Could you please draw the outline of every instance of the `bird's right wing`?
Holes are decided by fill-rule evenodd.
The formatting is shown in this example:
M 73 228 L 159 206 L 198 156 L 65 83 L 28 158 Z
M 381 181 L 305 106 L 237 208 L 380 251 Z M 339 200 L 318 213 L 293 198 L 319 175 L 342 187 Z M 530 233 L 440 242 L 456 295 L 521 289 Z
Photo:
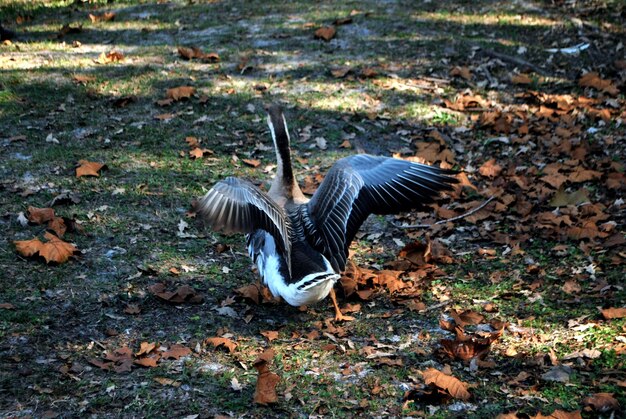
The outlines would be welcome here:
M 290 240 L 291 228 L 289 219 L 282 208 L 266 194 L 250 182 L 233 177 L 229 177 L 214 185 L 198 203 L 197 211 L 204 223 L 216 231 L 228 234 L 237 233 L 251 233 L 259 229 L 264 230 L 272 235 L 279 251 L 283 256 L 291 272 L 291 244 Z
M 451 184 L 458 182 L 456 178 L 447 175 L 455 173 L 435 167 L 399 159 L 373 156 L 361 154 L 341 159 L 334 164 L 320 186 L 304 209 L 303 222 L 312 245 L 326 256 L 338 273 L 344 269 L 347 258 L 348 248 L 360 226 L 370 214 L 388 214 L 402 212 L 432 201 L 441 191 L 451 189 Z

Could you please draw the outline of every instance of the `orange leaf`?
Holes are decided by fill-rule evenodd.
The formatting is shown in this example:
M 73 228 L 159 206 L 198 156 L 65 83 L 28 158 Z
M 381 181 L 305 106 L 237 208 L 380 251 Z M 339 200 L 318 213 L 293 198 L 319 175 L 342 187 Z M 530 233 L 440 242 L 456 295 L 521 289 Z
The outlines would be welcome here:
M 255 389 L 254 398 L 254 402 L 258 404 L 265 405 L 276 403 L 278 399 L 276 391 L 276 386 L 280 380 L 280 377 L 275 373 L 269 371 L 268 363 L 274 358 L 274 352 L 271 348 L 262 353 L 254 363 L 254 365 L 258 372 L 258 377 Z
M 145 355 L 146 355 L 153 351 L 156 347 L 156 343 L 154 342 L 141 342 L 140 347 L 139 351 L 134 355 L 138 357 L 140 356 Z
M 279 334 L 278 331 L 261 331 L 260 334 L 267 338 L 269 342 L 272 342 L 273 340 L 277 339 Z
M 95 60 L 95 62 L 101 64 L 105 64 L 122 61 L 124 58 L 124 54 L 118 51 L 111 51 L 107 53 L 103 52 L 99 55 L 99 56 L 97 60 Z
M 211 344 L 212 345 L 216 348 L 222 346 L 227 349 L 229 353 L 233 353 L 237 346 L 237 343 L 236 343 L 231 340 L 227 338 L 215 337 L 211 337 L 213 338 L 206 338 L 204 342 L 207 344 Z
M 616 318 L 622 318 L 626 317 L 626 308 L 608 308 L 606 309 L 602 309 L 601 312 L 604 319 L 608 320 Z
M 204 150 L 200 148 L 195 148 L 189 151 L 189 153 L 190 157 L 194 159 L 198 159 L 202 158 L 204 154 Z
M 111 21 L 115 19 L 117 13 L 113 12 L 105 12 L 105 13 L 97 15 L 91 14 L 91 12 L 88 16 L 92 23 L 103 22 Z
M 181 86 L 178 87 L 167 89 L 166 94 L 167 98 L 169 98 L 175 101 L 178 101 L 183 99 L 187 99 L 194 95 L 196 90 L 194 87 L 188 86 Z
M 494 178 L 498 176 L 502 171 L 502 167 L 496 163 L 495 159 L 491 159 L 486 162 L 478 169 L 480 174 L 485 177 Z
M 261 299 L 260 290 L 258 284 L 252 284 L 236 289 L 236 293 L 258 305 Z
M 467 390 L 467 384 L 452 376 L 443 373 L 433 368 L 429 368 L 422 372 L 423 377 L 426 384 L 431 384 L 446 391 L 455 398 L 466 401 L 472 396 L 470 394 Z
M 459 76 L 466 80 L 471 80 L 472 76 L 469 68 L 465 66 L 461 67 L 459 66 L 455 66 L 455 67 L 451 69 L 449 74 L 452 76 Z
M 38 208 L 30 206 L 28 208 L 28 220 L 31 222 L 39 225 L 50 221 L 55 218 L 54 209 L 52 208 Z
M 189 136 L 185 138 L 185 140 L 191 149 L 198 148 L 200 147 L 200 142 L 197 137 Z
M 94 176 L 99 177 L 99 171 L 107 165 L 95 162 L 91 162 L 86 160 L 79 160 L 79 166 L 76 170 L 76 177 L 87 176 Z
M 14 241 L 15 246 L 16 244 L 16 249 L 19 254 L 26 257 L 30 257 L 37 254 L 41 249 L 44 243 L 37 238 L 33 238 L 35 239 L 20 241 Z
M 55 232 L 58 237 L 63 237 L 63 236 L 67 230 L 67 227 L 63 218 L 61 217 L 54 217 L 48 224 L 48 229 L 53 231 L 54 232 Z
M 588 397 L 583 400 L 583 404 L 587 406 L 592 406 L 596 411 L 601 412 L 607 412 L 613 410 L 619 409 L 619 402 L 614 398 L 612 393 L 597 393 Z
M 182 357 L 191 354 L 191 349 L 182 345 L 176 344 L 174 344 L 166 351 L 162 353 L 162 357 L 166 359 L 169 358 L 175 359 L 177 360 Z
M 610 80 L 606 80 L 599 77 L 598 73 L 594 72 L 589 72 L 582 76 L 579 80 L 579 85 L 583 87 L 591 87 L 604 92 L 612 96 L 616 96 L 619 94 L 619 90 Z
M 42 245 L 38 255 L 43 256 L 47 263 L 53 262 L 60 263 L 65 263 L 69 258 L 78 249 L 74 245 L 66 242 L 47 232 L 43 235 L 48 241 Z
M 144 357 L 142 358 L 136 359 L 135 358 L 134 363 L 141 366 L 146 367 L 152 368 L 157 367 L 157 362 L 158 358 L 156 357 Z
M 315 31 L 315 38 L 320 39 L 322 39 L 327 42 L 334 38 L 336 34 L 336 28 L 333 26 L 328 26 L 320 28 L 319 29 Z
M 72 78 L 74 82 L 81 84 L 85 84 L 96 80 L 95 76 L 81 74 L 77 74 L 72 77 Z
M 255 168 L 261 165 L 261 161 L 257 159 L 243 159 L 242 161 L 246 164 L 250 166 Z

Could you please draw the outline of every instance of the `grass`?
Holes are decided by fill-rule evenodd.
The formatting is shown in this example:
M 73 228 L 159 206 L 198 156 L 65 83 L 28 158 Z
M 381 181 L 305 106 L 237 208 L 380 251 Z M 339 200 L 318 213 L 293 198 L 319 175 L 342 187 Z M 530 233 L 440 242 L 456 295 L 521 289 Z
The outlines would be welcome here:
M 466 364 L 437 356 L 438 339 L 451 336 L 438 326 L 446 307 L 421 314 L 400 309 L 396 299 L 382 292 L 366 303 L 341 338 L 323 328 L 317 340 L 305 337 L 331 314 L 326 301 L 301 312 L 284 304 L 255 305 L 240 299 L 231 304 L 238 318 L 219 315 L 217 310 L 237 288 L 256 281 L 241 237 L 223 237 L 201 229 L 186 214 L 194 200 L 216 181 L 227 176 L 249 177 L 267 186 L 272 174 L 263 170 L 275 161 L 262 107 L 273 100 L 286 104 L 296 155 L 307 160 L 294 163 L 299 179 L 328 169 L 334 160 L 361 151 L 386 155 L 428 138 L 432 128 L 444 132 L 457 153 L 460 167 L 478 167 L 494 149 L 484 140 L 493 136 L 473 126 L 472 114 L 443 109 L 442 101 L 467 90 L 494 98 L 500 107 L 516 102 L 510 88 L 476 84 L 485 74 L 475 70 L 472 81 L 456 80 L 448 75 L 453 66 L 477 66 L 476 46 L 516 56 L 519 46 L 529 49 L 523 58 L 540 65 L 550 57 L 545 51 L 566 38 L 577 39 L 579 29 L 563 23 L 560 13 L 543 5 L 537 10 L 511 10 L 505 2 L 395 3 L 366 2 L 322 3 L 155 1 L 0 1 L 0 21 L 20 37 L 0 47 L 0 145 L 4 157 L 0 166 L 1 242 L 0 251 L 0 303 L 13 303 L 15 310 L 0 309 L 0 389 L 0 413 L 9 416 L 41 416 L 49 410 L 73 416 L 172 416 L 224 414 L 266 416 L 366 416 L 430 414 L 434 417 L 484 417 L 515 410 L 531 415 L 556 409 L 581 410 L 584 397 L 599 391 L 611 392 L 625 405 L 623 388 L 601 377 L 624 368 L 624 355 L 614 349 L 623 335 L 624 320 L 600 321 L 596 306 L 623 306 L 620 267 L 611 264 L 614 251 L 586 254 L 571 240 L 565 257 L 550 251 L 559 243 L 537 235 L 521 245 L 524 255 L 505 255 L 506 247 L 479 236 L 482 225 L 463 224 L 451 246 L 458 257 L 437 276 L 425 278 L 420 299 L 430 307 L 449 297 L 450 308 L 482 310 L 485 301 L 493 302 L 499 311 L 485 314 L 528 329 L 526 334 L 508 333 L 491 349 L 496 368 L 471 371 Z M 79 204 L 55 206 L 57 214 L 80 221 L 86 232 L 67 236 L 82 252 L 68 263 L 56 266 L 16 256 L 12 242 L 43 234 L 42 226 L 20 226 L 16 216 L 31 206 L 41 207 L 66 189 L 81 196 Z M 458 413 L 448 404 L 432 408 L 420 402 L 402 406 L 405 390 L 421 383 L 418 371 L 447 364 L 462 381 L 472 383 L 473 400 Z M 167 345 L 178 342 L 200 351 L 181 361 L 164 361 L 155 369 L 136 368 L 124 375 L 98 369 L 88 361 L 125 344 L 135 351 L 143 340 Z M 383 265 L 395 259 L 399 249 L 393 238 L 409 243 L 421 233 L 405 233 L 390 226 L 387 217 L 372 217 L 367 228 L 384 233 L 379 239 L 359 238 L 352 248 L 360 266 Z M 257 376 L 252 363 L 267 346 L 278 352 L 271 369 L 281 374 L 279 405 L 268 408 L 251 403 Z M 541 361 L 553 351 L 560 358 L 581 348 L 598 349 L 602 355 L 585 363 L 568 384 L 546 383 L 539 377 L 550 367 Z M 592 260 L 600 267 L 596 276 L 614 288 L 607 294 L 570 295 L 562 291 L 563 269 L 583 269 Z M 596 64 L 592 56 L 559 56 L 558 83 L 546 83 L 535 75 L 530 89 L 581 92 L 572 88 L 580 70 Z M 173 287 L 186 283 L 206 297 L 202 305 L 167 305 L 150 294 L 147 287 L 159 281 Z M 365 356 L 360 349 L 377 344 L 395 347 L 403 365 L 391 368 Z M 219 64 L 182 60 L 175 51 L 178 45 L 194 45 L 221 56 Z M 356 10 L 352 24 L 339 26 L 337 39 L 329 43 L 312 39 L 314 30 Z M 156 105 L 169 88 L 188 84 L 198 90 L 193 98 L 164 107 Z M 80 158 L 107 164 L 99 178 L 75 178 L 74 170 Z M 227 333 L 240 345 L 234 354 L 201 345 L 204 338 Z M 194 136 L 215 154 L 196 161 L 188 157 L 185 137 Z M 497 231 L 513 235 L 519 219 L 512 210 L 500 221 L 489 221 Z M 505 87 L 513 67 L 499 63 L 484 68 Z M 120 63 L 97 64 L 99 54 L 118 49 L 126 56 Z M 521 371 L 530 371 L 532 385 L 514 386 L 508 382 Z M 115 21 L 91 23 L 87 15 L 116 11 Z M 567 322 L 578 317 L 596 326 L 576 332 Z M 494 259 L 476 257 L 476 246 L 497 248 Z M 349 65 L 354 71 L 342 79 L 332 76 L 331 68 Z M 84 25 L 79 33 L 56 35 L 66 23 Z M 190 239 L 176 236 L 181 219 L 189 224 Z M 363 68 L 373 68 L 380 74 L 371 80 L 358 75 Z M 527 271 L 530 258 L 546 273 L 538 276 Z M 277 330 L 280 338 L 271 343 L 258 332 Z M 327 151 L 310 146 L 318 136 L 327 139 Z M 610 41 L 624 34 L 613 26 L 604 33 Z M 140 305 L 138 316 L 123 313 L 128 303 Z M 620 129 L 613 120 L 607 129 L 619 142 Z M 241 162 L 245 157 L 263 161 L 257 169 Z M 158 384 L 159 376 L 177 380 L 178 386 Z M 116 107 L 115 99 L 134 96 L 125 107 Z M 166 123 L 154 117 L 165 112 L 176 115 Z M 462 197 L 468 202 L 482 197 L 471 190 Z M 76 75 L 91 75 L 95 79 L 78 84 Z M 59 372 L 63 365 L 75 367 L 72 376 Z M 244 387 L 240 392 L 231 388 L 233 377 Z M 602 185 L 594 185 L 593 196 L 605 193 Z M 349 137 L 353 149 L 338 148 Z M 249 61 L 245 72 L 238 68 L 244 57 Z M 490 186 L 474 172 L 472 181 Z M 50 134 L 60 143 L 45 142 Z M 219 254 L 217 244 L 229 246 Z

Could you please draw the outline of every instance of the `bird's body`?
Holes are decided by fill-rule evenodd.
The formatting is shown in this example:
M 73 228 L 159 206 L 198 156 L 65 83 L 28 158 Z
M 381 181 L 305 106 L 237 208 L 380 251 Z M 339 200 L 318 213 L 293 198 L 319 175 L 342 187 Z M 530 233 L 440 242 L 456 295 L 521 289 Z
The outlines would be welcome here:
M 311 200 L 305 197 L 297 183 L 293 172 L 287 125 L 281 110 L 273 105 L 268 111 L 268 122 L 276 150 L 277 172 L 269 192 L 265 193 L 248 181 L 230 177 L 217 183 L 200 201 L 199 212 L 205 222 L 216 231 L 246 233 L 249 253 L 273 295 L 282 297 L 290 304 L 296 306 L 314 303 L 326 297 L 332 290 L 346 264 L 349 246 L 359 228 L 369 214 L 390 214 L 405 211 L 432 200 L 440 191 L 450 189 L 450 184 L 457 182 L 439 168 L 398 159 L 360 154 L 338 160 L 332 167 Z

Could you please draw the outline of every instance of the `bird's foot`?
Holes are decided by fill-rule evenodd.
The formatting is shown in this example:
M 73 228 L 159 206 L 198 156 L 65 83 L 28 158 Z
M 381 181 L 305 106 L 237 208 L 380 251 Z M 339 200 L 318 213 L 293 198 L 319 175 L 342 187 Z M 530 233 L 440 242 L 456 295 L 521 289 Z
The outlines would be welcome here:
M 355 320 L 355 317 L 351 316 L 343 315 L 340 311 L 336 311 L 335 316 L 335 318 L 334 318 L 336 322 L 344 322 L 351 321 Z

